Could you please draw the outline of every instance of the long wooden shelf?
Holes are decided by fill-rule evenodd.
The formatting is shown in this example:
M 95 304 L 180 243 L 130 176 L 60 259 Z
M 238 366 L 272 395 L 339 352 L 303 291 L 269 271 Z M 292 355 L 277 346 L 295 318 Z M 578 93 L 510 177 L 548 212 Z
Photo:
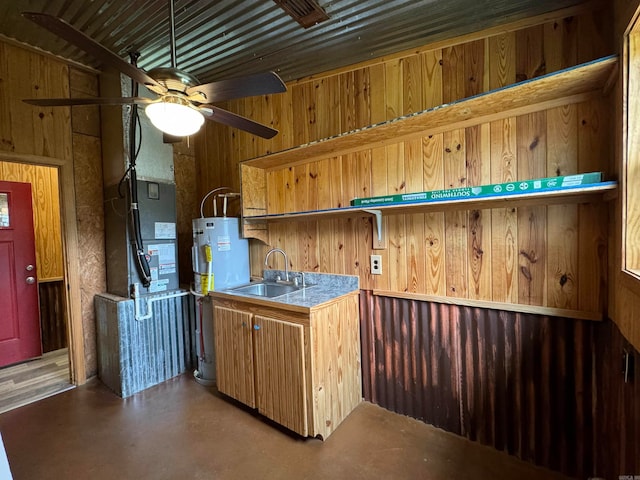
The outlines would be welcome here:
M 608 90 L 617 72 L 618 56 L 609 56 L 597 60 L 490 91 L 443 105 L 313 142 L 241 162 L 245 165 L 263 169 L 275 169 L 353 152 L 368 148 L 374 148 L 420 136 L 432 135 L 456 128 L 462 128 L 561 106 L 585 101 Z
M 566 187 L 556 190 L 545 190 L 525 193 L 493 195 L 480 198 L 469 198 L 447 199 L 425 202 L 404 203 L 398 204 L 361 206 L 334 208 L 319 210 L 249 216 L 242 217 L 246 223 L 278 222 L 296 220 L 317 220 L 345 216 L 367 215 L 380 213 L 385 214 L 443 212 L 455 210 L 471 210 L 497 208 L 527 206 L 579 203 L 606 201 L 615 197 L 617 190 L 617 181 L 608 181 L 573 187 Z

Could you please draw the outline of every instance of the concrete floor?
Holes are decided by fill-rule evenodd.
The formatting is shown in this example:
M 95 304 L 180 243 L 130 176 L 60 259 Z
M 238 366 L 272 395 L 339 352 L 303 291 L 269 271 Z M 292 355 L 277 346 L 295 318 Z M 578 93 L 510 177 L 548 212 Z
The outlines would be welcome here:
M 362 403 L 325 442 L 315 439 L 303 439 L 278 428 L 260 416 L 221 397 L 214 388 L 206 388 L 196 383 L 190 375 L 183 375 L 124 400 L 112 393 L 96 379 L 81 387 L 0 415 L 0 427 L 14 480 L 79 479 L 323 479 L 431 479 L 495 479 L 540 480 L 565 478 L 404 416 L 398 415 L 366 402 Z

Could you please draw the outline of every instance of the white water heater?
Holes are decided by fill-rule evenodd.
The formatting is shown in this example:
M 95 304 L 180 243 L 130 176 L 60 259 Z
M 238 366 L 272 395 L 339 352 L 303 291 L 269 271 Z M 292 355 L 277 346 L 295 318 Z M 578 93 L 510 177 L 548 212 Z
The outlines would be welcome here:
M 249 254 L 248 240 L 241 238 L 239 219 L 234 217 L 209 217 L 192 219 L 193 235 L 192 258 L 194 276 L 194 292 L 198 298 L 199 307 L 198 324 L 196 331 L 196 342 L 198 358 L 198 368 L 195 373 L 196 380 L 203 384 L 212 384 L 215 379 L 215 359 L 211 300 L 207 296 L 209 291 L 229 288 L 248 283 L 250 279 Z
M 249 252 L 248 241 L 240 237 L 240 230 L 239 219 L 235 217 L 207 217 L 192 220 L 193 232 L 193 252 L 194 289 L 197 293 L 205 295 L 211 290 L 219 290 L 244 284 L 249 282 Z

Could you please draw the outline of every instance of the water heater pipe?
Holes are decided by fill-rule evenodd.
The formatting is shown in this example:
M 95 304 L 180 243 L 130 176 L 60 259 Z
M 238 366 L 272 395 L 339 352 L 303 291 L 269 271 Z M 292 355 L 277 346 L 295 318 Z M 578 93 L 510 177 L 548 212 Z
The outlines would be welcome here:
M 231 198 L 238 198 L 240 197 L 240 193 L 222 193 L 224 194 L 219 194 L 215 196 L 218 197 L 222 197 L 223 199 L 223 217 L 227 217 L 227 211 L 228 199 Z M 214 213 L 215 211 L 216 204 L 214 201 Z M 217 216 L 216 212 L 213 216 Z
M 204 204 L 207 198 L 211 195 L 219 191 L 224 190 L 232 190 L 232 189 L 228 187 L 223 186 L 214 189 L 208 192 L 203 198 L 200 205 L 200 212 L 201 218 L 205 218 L 204 211 Z M 214 207 L 215 209 L 215 205 L 214 203 Z M 216 216 L 215 213 L 214 216 Z
M 156 301 L 164 300 L 188 295 L 191 293 L 186 291 L 151 297 L 145 299 L 146 307 L 146 312 L 143 316 L 140 310 L 140 303 L 142 299 L 139 292 L 139 284 L 134 282 L 133 289 L 133 293 L 135 316 L 135 320 L 140 321 L 151 318 L 153 314 L 152 303 Z

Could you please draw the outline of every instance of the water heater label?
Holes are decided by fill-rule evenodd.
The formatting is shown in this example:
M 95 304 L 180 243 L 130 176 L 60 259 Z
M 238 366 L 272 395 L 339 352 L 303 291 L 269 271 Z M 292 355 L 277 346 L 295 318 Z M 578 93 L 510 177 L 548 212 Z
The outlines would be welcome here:
M 218 236 L 217 245 L 217 250 L 220 251 L 230 251 L 231 249 L 231 241 L 229 236 Z
M 209 291 L 214 290 L 214 277 L 213 272 L 211 275 L 207 274 L 200 274 L 200 291 L 197 293 L 201 293 L 206 296 L 209 292 Z

